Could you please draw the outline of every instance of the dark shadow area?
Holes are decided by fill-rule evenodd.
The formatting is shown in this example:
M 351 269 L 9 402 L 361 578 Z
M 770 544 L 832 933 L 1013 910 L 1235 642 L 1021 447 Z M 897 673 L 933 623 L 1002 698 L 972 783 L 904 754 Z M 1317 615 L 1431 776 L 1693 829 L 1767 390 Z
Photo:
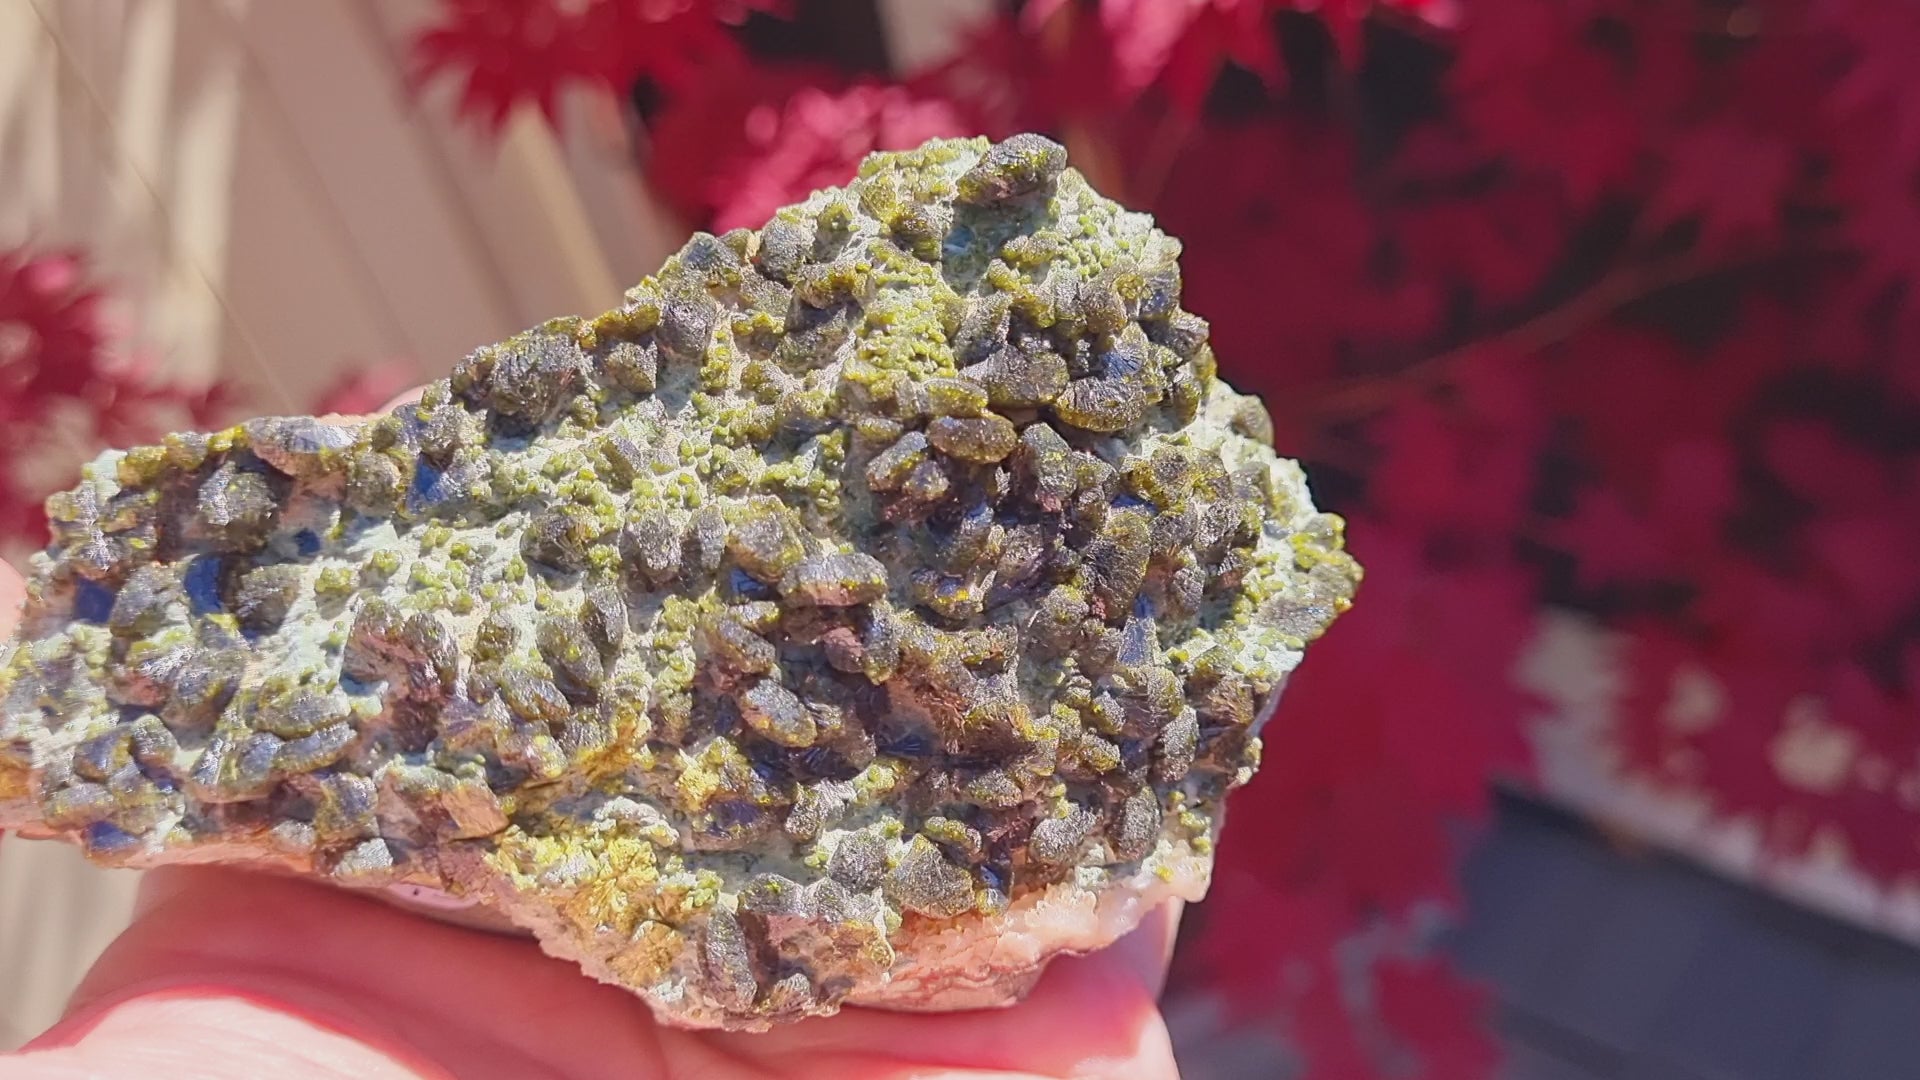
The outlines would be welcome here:
M 1446 943 L 1464 970 L 1488 982 L 1499 1005 L 1495 1025 L 1509 1048 L 1508 1078 L 1524 1080 L 1880 1080 L 1920 1076 L 1920 949 L 1831 919 L 1725 879 L 1669 854 L 1625 852 L 1578 818 L 1509 794 L 1501 798 L 1496 826 L 1464 864 L 1467 920 Z

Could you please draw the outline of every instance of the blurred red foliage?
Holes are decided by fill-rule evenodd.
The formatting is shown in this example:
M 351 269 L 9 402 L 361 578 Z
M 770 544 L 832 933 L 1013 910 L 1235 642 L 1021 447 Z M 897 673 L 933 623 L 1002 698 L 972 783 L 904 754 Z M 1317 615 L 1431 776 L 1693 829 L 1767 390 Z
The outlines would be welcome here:
M 47 485 L 27 474 L 49 454 L 86 455 L 91 447 L 137 443 L 186 424 L 206 425 L 227 406 L 228 388 L 220 385 L 196 389 L 166 384 L 158 379 L 149 358 L 120 349 L 103 313 L 104 295 L 90 280 L 86 256 L 77 250 L 29 251 L 0 249 L 0 541 L 39 543 L 46 531 L 41 501 Z
M 651 79 L 672 91 L 714 82 L 718 73 L 735 71 L 743 55 L 724 24 L 737 22 L 751 9 L 778 11 L 786 7 L 784 0 L 735 0 L 731 3 L 685 0 L 442 0 L 441 22 L 419 33 L 412 44 L 416 80 L 451 71 L 462 79 L 459 113 L 497 132 L 519 103 L 535 104 L 550 123 L 559 124 L 559 96 L 574 84 L 620 94 L 639 79 Z
M 1616 735 L 1628 770 L 1759 825 L 1772 851 L 1837 850 L 1884 883 L 1911 876 L 1920 837 L 1920 258 L 1920 9 L 1907 0 L 1320 0 L 1031 0 L 974 29 L 947 62 L 893 83 L 746 61 L 676 68 L 667 52 L 732 49 L 712 8 L 671 4 L 673 32 L 619 22 L 613 1 L 459 0 L 420 38 L 423 71 L 451 70 L 468 80 L 463 108 L 496 128 L 516 102 L 547 109 L 566 80 L 618 90 L 642 72 L 661 90 L 649 179 L 698 226 L 735 225 L 850 174 L 861 154 L 943 132 L 1050 130 L 1103 191 L 1154 212 L 1186 245 L 1187 305 L 1210 318 L 1227 376 L 1267 398 L 1282 451 L 1308 460 L 1326 501 L 1347 515 L 1370 578 L 1358 606 L 1315 648 L 1267 735 L 1267 765 L 1239 802 L 1189 966 L 1226 981 L 1246 1013 L 1283 1011 L 1314 1076 L 1478 1076 L 1490 1068 L 1470 989 L 1418 954 L 1383 954 L 1363 995 L 1344 990 L 1335 948 L 1366 930 L 1406 926 L 1417 901 L 1450 900 L 1455 823 L 1484 816 L 1488 776 L 1525 767 L 1520 726 L 1531 708 L 1508 677 L 1544 603 L 1587 610 L 1628 640 L 1631 692 Z M 509 46 L 532 19 L 542 35 L 523 53 Z
M 319 397 L 312 407 L 314 413 L 357 416 L 376 412 L 403 392 L 417 387 L 423 381 L 414 364 L 398 360 L 389 360 L 353 368 L 338 378 Z

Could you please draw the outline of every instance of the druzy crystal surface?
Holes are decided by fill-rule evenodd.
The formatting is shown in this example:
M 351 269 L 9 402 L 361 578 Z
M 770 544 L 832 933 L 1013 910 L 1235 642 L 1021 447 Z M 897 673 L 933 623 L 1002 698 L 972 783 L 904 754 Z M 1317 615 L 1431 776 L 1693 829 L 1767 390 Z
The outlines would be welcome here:
M 868 158 L 852 183 L 781 211 L 761 229 L 697 236 L 606 315 L 557 319 L 470 356 L 418 401 L 366 422 L 276 417 L 99 457 L 76 489 L 51 498 L 52 545 L 33 560 L 24 623 L 0 660 L 0 827 L 71 840 L 105 864 L 244 861 L 407 897 L 532 932 L 546 949 L 640 995 L 673 1024 L 750 1028 L 857 1004 L 943 1010 L 1017 999 L 1052 955 L 1104 946 L 1161 900 L 1203 892 L 1226 797 L 1258 764 L 1258 726 L 1303 649 L 1348 602 L 1359 576 L 1334 517 L 1314 511 L 1298 466 L 1274 456 L 1266 411 L 1217 380 L 1205 321 L 1180 309 L 1179 244 L 1090 189 L 1055 142 L 1022 135 L 1004 142 L 947 141 Z

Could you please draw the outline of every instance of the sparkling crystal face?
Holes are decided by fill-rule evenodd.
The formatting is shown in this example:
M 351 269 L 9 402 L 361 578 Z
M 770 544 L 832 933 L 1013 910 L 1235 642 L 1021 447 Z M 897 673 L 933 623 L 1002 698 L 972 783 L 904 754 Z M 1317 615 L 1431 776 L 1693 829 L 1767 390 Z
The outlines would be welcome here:
M 1348 603 L 1359 576 L 1334 517 L 1314 512 L 1297 465 L 1274 457 L 1265 410 L 1218 382 L 1204 321 L 1180 309 L 1179 244 L 1091 190 L 1052 141 L 1021 135 L 1000 144 L 953 140 L 869 158 L 853 183 L 779 212 L 763 229 L 697 236 L 611 313 L 555 320 L 469 357 L 416 403 L 362 424 L 279 417 L 100 457 L 78 488 L 49 501 L 54 543 L 34 563 L 24 626 L 0 662 L 0 825 L 75 840 L 96 860 L 144 865 L 216 854 L 498 910 L 595 976 L 636 990 L 672 1023 L 753 1027 L 862 1001 L 937 1008 L 1015 995 L 1054 951 L 1097 947 L 1140 915 L 1123 900 L 1202 890 L 1225 797 L 1258 763 L 1258 721 L 1303 648 Z M 970 942 L 1023 933 L 1027 961 L 982 969 Z

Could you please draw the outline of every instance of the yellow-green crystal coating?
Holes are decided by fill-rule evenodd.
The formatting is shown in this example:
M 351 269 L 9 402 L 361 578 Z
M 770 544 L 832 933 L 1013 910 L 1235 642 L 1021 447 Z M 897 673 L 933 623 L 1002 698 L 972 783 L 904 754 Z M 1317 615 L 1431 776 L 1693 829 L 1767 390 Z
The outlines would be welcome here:
M 1314 512 L 1297 465 L 1275 457 L 1264 409 L 1217 381 L 1204 321 L 1180 309 L 1179 244 L 1091 190 L 1056 143 L 1024 137 L 942 142 L 867 159 L 854 182 L 781 211 L 762 229 L 696 236 L 612 313 L 550 322 L 470 356 L 415 404 L 360 424 L 277 417 L 102 457 L 48 507 L 54 542 L 33 564 L 25 623 L 0 660 L 0 826 L 76 840 L 95 860 L 143 865 L 221 853 L 366 886 L 420 888 L 499 911 L 596 976 L 632 988 L 675 1023 L 751 1027 L 865 1001 L 919 1008 L 979 1003 L 959 941 L 1015 927 L 1038 939 L 1031 962 L 1110 939 L 1123 925 L 1049 939 L 1037 914 L 1203 874 L 1227 792 L 1252 775 L 1264 710 L 1307 643 L 1348 603 L 1359 578 L 1335 517 Z

